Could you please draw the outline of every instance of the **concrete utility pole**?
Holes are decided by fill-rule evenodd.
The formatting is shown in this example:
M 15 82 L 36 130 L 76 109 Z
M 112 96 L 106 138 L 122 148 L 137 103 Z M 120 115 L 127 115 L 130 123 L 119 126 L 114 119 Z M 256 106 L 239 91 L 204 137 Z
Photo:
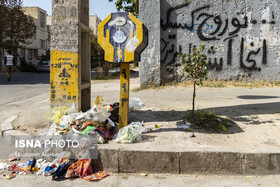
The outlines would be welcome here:
M 91 76 L 90 72 L 91 68 L 90 63 L 90 50 L 89 27 L 89 0 L 52 0 L 52 7 L 51 50 L 51 62 L 50 85 L 50 98 L 52 107 L 63 106 L 70 107 L 74 104 L 77 111 L 87 111 L 91 106 Z

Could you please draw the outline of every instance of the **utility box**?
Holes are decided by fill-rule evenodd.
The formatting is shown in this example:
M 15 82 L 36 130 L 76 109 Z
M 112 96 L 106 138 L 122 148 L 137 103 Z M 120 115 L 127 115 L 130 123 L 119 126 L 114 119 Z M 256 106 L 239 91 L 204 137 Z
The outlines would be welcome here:
M 148 41 L 148 32 L 146 28 L 140 20 L 136 18 L 133 14 L 126 12 L 119 13 L 112 13 L 106 18 L 98 25 L 98 42 L 105 52 L 104 59 L 108 62 L 116 63 L 120 63 L 120 87 L 119 120 L 119 129 L 127 125 L 128 123 L 129 97 L 130 81 L 130 63 L 139 62 L 140 60 L 140 53 L 144 50 L 147 45 Z

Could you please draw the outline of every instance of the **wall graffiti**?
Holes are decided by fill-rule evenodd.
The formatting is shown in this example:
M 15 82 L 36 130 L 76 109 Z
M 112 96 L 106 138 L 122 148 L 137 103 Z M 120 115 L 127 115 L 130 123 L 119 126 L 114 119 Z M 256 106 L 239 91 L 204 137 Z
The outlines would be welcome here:
M 257 40 L 251 39 L 247 36 L 249 35 L 248 30 L 261 27 L 273 29 L 275 24 L 277 24 L 275 17 L 275 13 L 272 9 L 275 7 L 270 7 L 269 12 L 269 19 L 266 17 L 261 17 L 261 19 L 255 19 L 261 16 L 253 16 L 258 13 L 251 11 L 247 11 L 239 9 L 232 14 L 228 14 L 223 11 L 215 11 L 215 7 L 210 4 L 202 6 L 196 7 L 187 2 L 173 7 L 171 5 L 162 11 L 160 23 L 161 29 L 161 63 L 167 72 L 173 71 L 172 70 L 171 66 L 175 67 L 179 65 L 177 59 L 179 52 L 191 53 L 195 45 L 202 43 L 206 44 L 209 58 L 208 61 L 208 67 L 210 70 L 221 71 L 226 68 L 232 66 L 239 66 L 239 68 L 245 71 L 258 72 L 262 71 L 262 66 L 268 65 L 268 57 L 269 53 L 268 48 L 268 42 L 265 37 L 261 37 Z M 215 46 L 218 45 L 218 52 L 213 52 L 213 46 Z M 263 9 L 267 8 L 265 4 Z M 185 13 L 187 16 L 183 17 Z M 195 43 L 192 41 L 198 41 Z

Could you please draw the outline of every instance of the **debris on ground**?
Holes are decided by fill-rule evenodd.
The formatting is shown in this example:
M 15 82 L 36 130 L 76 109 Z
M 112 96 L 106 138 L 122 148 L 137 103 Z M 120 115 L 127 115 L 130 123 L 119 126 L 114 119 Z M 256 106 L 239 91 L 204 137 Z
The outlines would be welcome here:
M 130 98 L 129 101 L 129 111 L 133 111 L 138 110 L 145 106 L 145 104 L 141 99 L 137 98 Z
M 6 176 L 6 179 L 10 180 L 11 179 L 16 177 L 16 174 L 12 173 L 10 175 Z
M 143 123 L 138 122 L 134 122 L 125 127 L 121 129 L 118 129 L 118 122 L 119 118 L 118 114 L 119 110 L 119 103 L 115 103 L 111 105 L 105 104 L 104 103 L 103 99 L 98 96 L 97 97 L 92 108 L 86 112 L 82 113 L 82 112 L 79 113 L 74 111 L 74 107 L 69 108 L 65 107 L 59 107 L 54 109 L 51 113 L 52 124 L 48 131 L 41 134 L 42 140 L 49 138 L 53 138 L 53 136 L 63 135 L 70 136 L 72 139 L 79 140 L 84 137 L 88 138 L 91 143 L 100 143 L 102 144 L 110 140 L 115 136 L 115 141 L 119 143 L 133 143 L 137 142 L 142 141 L 141 134 L 144 133 L 148 133 L 153 130 L 149 128 L 142 128 Z M 130 103 L 131 111 L 137 110 L 144 106 L 144 102 L 137 98 L 132 98 Z M 47 152 L 51 149 L 48 147 L 44 149 Z
M 11 166 L 9 164 L 5 163 L 0 163 L 0 170 L 5 170 L 9 168 Z
M 21 159 L 21 155 L 20 152 L 16 152 L 10 155 L 9 156 L 7 160 L 6 161 L 6 162 L 10 162 L 16 160 L 20 161 L 19 160 Z
M 117 133 L 115 141 L 118 143 L 132 143 L 141 142 L 142 140 L 141 134 L 142 130 L 142 123 L 138 122 L 134 122 L 126 126 L 119 130 L 118 135 Z
M 180 123 L 176 125 L 178 129 L 185 130 L 185 131 L 189 129 L 191 127 L 191 123 L 187 122 L 183 122 L 185 123 Z
M 68 152 L 61 152 L 58 156 L 52 163 L 46 161 L 42 159 L 36 159 L 35 157 L 29 158 L 31 159 L 24 163 L 14 163 L 11 167 L 4 163 L 0 163 L 0 167 L 7 169 L 11 172 L 5 179 L 11 179 L 17 176 L 15 175 L 29 174 L 33 174 L 47 176 L 52 176 L 52 180 L 57 180 L 57 181 L 71 178 L 75 178 L 79 177 L 89 181 L 95 181 L 100 180 L 110 175 L 104 171 L 100 171 L 96 173 L 93 172 L 91 158 L 84 159 L 80 159 L 75 161 L 69 159 L 72 153 Z
M 50 152 L 52 148 L 50 145 L 45 145 L 47 141 L 63 139 L 79 141 L 79 143 L 75 151 L 64 151 L 59 154 L 56 159 L 51 162 L 33 157 L 24 163 L 17 163 L 21 158 L 21 152 L 12 153 L 7 160 L 7 162 L 18 161 L 11 165 L 4 163 L 0 163 L 0 170 L 7 170 L 12 173 L 6 179 L 11 179 L 17 175 L 28 174 L 33 174 L 45 176 L 52 176 L 52 180 L 61 180 L 78 177 L 82 178 L 89 181 L 94 181 L 101 180 L 109 175 L 105 171 L 93 172 L 92 164 L 89 150 L 97 148 L 93 144 L 102 144 L 113 139 L 119 143 L 134 143 L 142 141 L 141 133 L 150 133 L 152 128 L 144 128 L 142 122 L 134 122 L 125 127 L 118 129 L 119 111 L 119 103 L 115 103 L 111 105 L 104 104 L 102 99 L 98 95 L 92 108 L 86 112 L 76 112 L 74 105 L 70 108 L 66 107 L 57 107 L 50 111 L 48 118 L 51 122 L 51 126 L 47 131 L 40 134 L 40 141 L 43 145 L 46 153 Z M 144 102 L 137 98 L 133 98 L 131 101 L 131 111 L 137 110 L 144 106 Z M 71 154 L 75 156 L 76 160 L 70 159 Z
M 190 136 L 190 138 L 192 138 L 196 137 L 196 136 L 193 132 Z
M 155 124 L 155 128 L 160 128 L 160 125 Z
M 84 180 L 93 181 L 97 181 L 102 179 L 108 176 L 109 176 L 109 174 L 103 171 L 99 171 L 98 173 L 95 173 L 89 176 L 83 177 Z
M 148 174 L 146 173 L 141 173 L 140 176 L 148 176 Z

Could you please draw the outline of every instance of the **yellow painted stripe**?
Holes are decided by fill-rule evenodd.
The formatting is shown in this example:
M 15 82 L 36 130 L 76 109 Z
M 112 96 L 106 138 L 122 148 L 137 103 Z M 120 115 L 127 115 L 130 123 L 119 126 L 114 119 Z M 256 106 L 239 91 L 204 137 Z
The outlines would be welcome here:
M 136 28 L 136 37 L 139 41 L 139 44 L 138 42 L 137 47 L 142 43 L 143 39 L 143 23 L 133 15 L 134 14 L 129 13 L 129 17 L 134 24 L 135 22 Z M 125 57 L 124 62 L 129 62 L 134 61 L 134 52 L 129 52 L 126 47 L 125 52 Z
M 123 127 L 128 125 L 128 115 L 129 105 L 129 101 L 130 77 L 130 64 L 128 63 L 121 63 L 120 80 L 120 93 L 119 112 L 119 129 L 121 129 Z
M 104 57 L 105 60 L 109 62 L 114 62 L 114 48 L 110 42 L 110 32 L 108 29 L 106 32 L 106 37 L 104 36 L 105 34 L 104 28 L 105 26 L 111 19 L 112 14 L 111 14 L 105 18 L 98 26 L 98 42 L 102 48 L 103 48 L 105 52 Z

